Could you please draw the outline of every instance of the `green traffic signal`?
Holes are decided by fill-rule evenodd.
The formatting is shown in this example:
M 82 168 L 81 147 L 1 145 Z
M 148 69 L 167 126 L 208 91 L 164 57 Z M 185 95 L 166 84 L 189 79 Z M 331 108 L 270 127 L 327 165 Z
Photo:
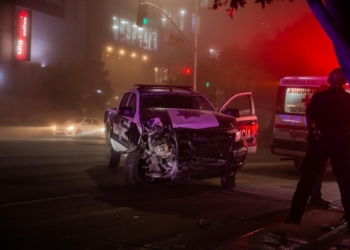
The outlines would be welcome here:
M 143 19 L 143 24 L 146 25 L 148 21 L 148 20 L 145 16 Z
M 147 16 L 148 12 L 147 14 L 148 4 L 144 1 L 146 0 L 139 0 L 137 12 L 136 25 L 139 27 L 144 27 L 142 26 L 148 22 Z
M 210 85 L 210 83 L 208 82 L 206 82 L 205 86 L 208 88 Z

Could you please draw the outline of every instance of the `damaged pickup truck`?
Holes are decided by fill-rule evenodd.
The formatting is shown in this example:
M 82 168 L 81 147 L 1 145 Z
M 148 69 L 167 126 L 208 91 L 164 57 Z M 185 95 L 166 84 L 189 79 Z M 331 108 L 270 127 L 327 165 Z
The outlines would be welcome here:
M 126 156 L 123 172 L 125 181 L 130 184 L 145 183 L 150 183 L 160 179 L 172 181 L 181 180 L 221 177 L 221 185 L 225 188 L 231 188 L 235 186 L 235 174 L 243 165 L 248 152 L 255 152 L 257 145 L 258 123 L 256 115 L 252 93 L 241 93 L 230 98 L 218 112 L 203 94 L 194 91 L 191 87 L 163 85 L 136 85 L 134 89 L 125 92 L 117 108 L 110 108 L 106 110 L 104 119 L 105 125 L 106 153 L 107 166 L 112 167 L 118 166 L 122 155 Z

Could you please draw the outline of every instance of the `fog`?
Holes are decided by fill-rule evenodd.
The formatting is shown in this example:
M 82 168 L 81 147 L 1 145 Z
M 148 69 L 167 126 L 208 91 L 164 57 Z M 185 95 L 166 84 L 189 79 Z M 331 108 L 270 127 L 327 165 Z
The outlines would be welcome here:
M 87 1 L 87 5 L 76 8 L 72 2 L 67 3 L 67 12 L 64 18 L 60 19 L 33 10 L 33 47 L 36 51 L 41 48 L 38 44 L 46 43 L 42 51 L 42 58 L 33 57 L 31 61 L 8 64 L 1 53 L 0 70 L 0 122 L 3 137 L 14 137 L 20 130 L 24 134 L 51 134 L 53 126 L 75 117 L 88 116 L 103 120 L 105 109 L 117 106 L 124 91 L 136 84 L 144 83 L 159 84 L 193 84 L 194 52 L 186 41 L 183 46 L 176 47 L 165 44 L 161 31 L 156 42 L 149 43 L 147 48 L 140 48 L 141 40 L 130 32 L 128 41 L 125 37 L 128 35 L 126 26 L 123 40 L 120 32 L 116 35 L 117 24 L 113 23 L 114 18 L 120 18 L 119 25 L 124 19 L 134 22 L 137 9 L 137 1 L 105 0 L 103 1 Z M 230 93 L 252 90 L 261 116 L 262 130 L 268 129 L 274 109 L 275 96 L 279 79 L 285 76 L 298 76 L 325 75 L 338 64 L 330 41 L 310 11 L 306 1 L 275 1 L 264 8 L 250 0 L 244 8 L 239 7 L 232 19 L 227 15 L 225 6 L 219 10 L 208 10 L 213 0 L 199 1 L 199 20 L 197 90 L 204 93 L 215 105 L 215 92 L 217 88 L 227 88 Z M 180 27 L 183 21 L 183 31 L 190 42 L 194 43 L 194 34 L 191 28 L 196 1 L 182 0 L 150 0 L 150 2 L 163 7 Z M 149 29 L 156 32 L 155 24 L 163 16 L 156 9 L 148 7 Z M 212 59 L 217 59 L 217 63 L 222 73 L 216 75 L 211 66 L 206 64 Z M 162 24 L 162 32 L 170 32 L 176 34 L 176 29 L 169 24 Z M 55 58 L 63 58 L 54 63 L 45 65 L 40 62 L 46 57 L 48 63 Z M 182 70 L 185 66 L 191 68 L 191 74 L 185 77 Z M 55 37 L 60 37 L 59 42 L 51 37 L 52 31 L 51 27 L 61 27 L 55 30 Z M 16 128 L 11 136 L 6 128 L 12 126 Z M 211 80 L 210 90 L 204 87 L 209 77 Z M 22 127 L 37 127 L 37 130 L 26 130 Z M 45 25 L 36 25 L 44 17 Z M 138 54 L 134 59 L 130 57 L 131 52 Z M 119 54 L 122 49 L 126 53 L 124 57 Z M 147 60 L 141 61 L 142 56 L 147 56 Z M 179 10 L 185 10 L 182 17 Z M 55 57 L 49 58 L 55 50 Z M 208 3 L 204 8 L 201 3 Z M 74 14 L 74 7 L 78 14 Z M 75 27 L 74 22 L 79 22 Z M 270 100 L 265 100 L 268 95 Z

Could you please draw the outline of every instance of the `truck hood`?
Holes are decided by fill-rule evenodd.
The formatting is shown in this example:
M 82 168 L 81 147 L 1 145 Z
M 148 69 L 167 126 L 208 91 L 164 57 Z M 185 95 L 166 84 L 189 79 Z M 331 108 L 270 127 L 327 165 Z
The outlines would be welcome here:
M 145 122 L 146 121 L 153 118 L 159 118 L 165 126 L 169 126 L 169 125 L 173 128 L 188 128 L 195 129 L 214 128 L 218 127 L 223 128 L 232 128 L 236 125 L 236 120 L 234 117 L 230 116 L 214 111 L 201 110 L 179 109 L 157 108 L 149 108 L 141 110 L 141 114 Z

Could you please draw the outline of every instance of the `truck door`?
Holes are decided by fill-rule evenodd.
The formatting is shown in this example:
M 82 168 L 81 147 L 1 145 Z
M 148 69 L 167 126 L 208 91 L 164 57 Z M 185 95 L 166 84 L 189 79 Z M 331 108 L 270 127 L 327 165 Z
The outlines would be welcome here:
M 140 133 L 138 129 L 137 124 L 139 124 L 139 116 L 137 113 L 137 97 L 135 93 L 132 93 L 126 106 L 127 107 L 131 108 L 131 115 L 125 116 L 121 116 L 120 119 L 121 134 L 120 139 L 122 144 L 127 148 L 132 148 L 133 146 L 138 144 L 138 141 L 140 137 Z
M 230 109 L 239 110 L 236 118 L 237 124 L 236 122 L 236 127 L 241 133 L 243 138 L 247 143 L 248 149 L 248 153 L 255 153 L 257 149 L 258 124 L 258 120 L 255 111 L 255 107 L 252 93 L 250 92 L 243 93 L 237 94 L 233 96 L 220 108 L 219 112 L 224 114 L 226 109 Z
M 114 144 L 112 141 L 112 145 L 114 145 L 116 150 L 121 150 L 119 151 L 125 150 L 124 142 L 123 144 L 122 141 L 122 116 L 118 114 L 113 114 L 112 121 L 113 127 L 111 137 L 113 141 L 117 142 L 117 144 Z M 118 107 L 117 113 L 119 113 L 120 106 L 121 107 L 125 107 L 127 104 L 131 94 L 131 92 L 125 92 L 123 96 L 121 101 Z

